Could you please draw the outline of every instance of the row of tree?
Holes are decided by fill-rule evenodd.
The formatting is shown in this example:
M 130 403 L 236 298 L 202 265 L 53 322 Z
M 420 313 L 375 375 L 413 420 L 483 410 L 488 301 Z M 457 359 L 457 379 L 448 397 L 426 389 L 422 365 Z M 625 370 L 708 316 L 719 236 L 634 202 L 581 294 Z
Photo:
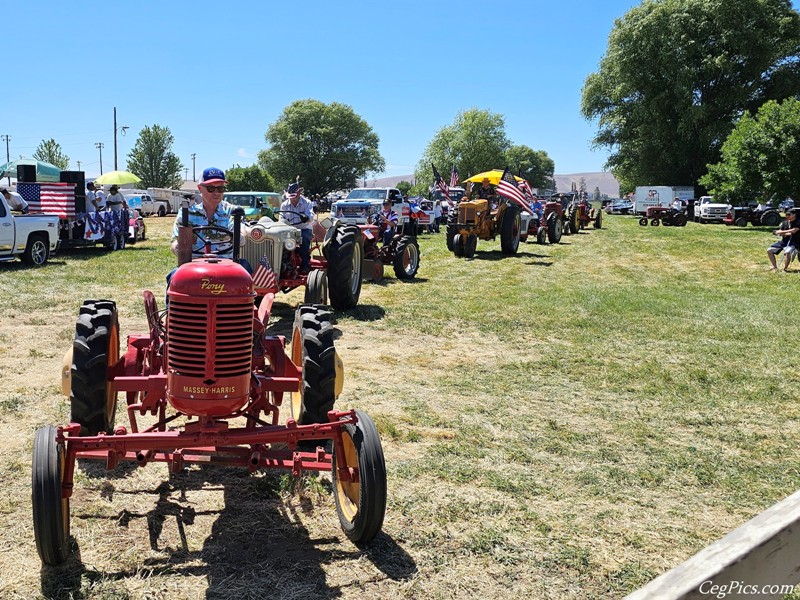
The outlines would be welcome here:
M 752 199 L 754 195 L 800 197 L 800 154 L 795 150 L 800 127 L 795 99 L 800 95 L 800 16 L 789 0 L 645 0 L 616 21 L 598 71 L 587 77 L 582 92 L 582 114 L 599 125 L 593 144 L 611 151 L 606 165 L 628 191 L 637 185 L 674 184 L 700 184 L 713 192 L 735 199 Z
M 296 101 L 286 107 L 278 119 L 268 127 L 265 138 L 271 147 L 259 152 L 256 165 L 245 167 L 236 165 L 226 170 L 230 190 L 274 191 L 301 176 L 306 193 L 324 195 L 330 192 L 355 187 L 359 179 L 384 170 L 385 162 L 378 149 L 379 138 L 366 121 L 349 106 L 335 102 L 328 104 L 310 99 Z M 483 110 L 471 109 L 458 114 L 454 122 L 438 131 L 428 145 L 416 169 L 414 193 L 426 194 L 433 180 L 430 164 L 438 164 L 447 177 L 453 164 L 465 177 L 487 169 L 509 166 L 528 180 L 533 187 L 552 187 L 554 164 L 547 154 L 524 145 L 515 145 L 506 137 L 504 116 Z M 174 138 L 168 127 L 153 125 L 142 129 L 127 159 L 127 169 L 140 177 L 144 187 L 181 187 L 183 164 L 172 151 Z M 69 159 L 54 140 L 47 140 L 37 150 L 36 158 L 50 162 L 64 169 L 68 167 Z

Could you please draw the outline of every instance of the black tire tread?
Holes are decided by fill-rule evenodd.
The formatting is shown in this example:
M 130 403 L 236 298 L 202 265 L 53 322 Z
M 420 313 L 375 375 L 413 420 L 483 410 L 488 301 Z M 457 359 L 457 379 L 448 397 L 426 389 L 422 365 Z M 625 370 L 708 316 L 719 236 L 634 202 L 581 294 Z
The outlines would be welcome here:
M 397 245 L 395 254 L 393 258 L 393 266 L 396 277 L 402 280 L 409 280 L 414 279 L 419 269 L 421 259 L 418 242 L 414 236 L 402 236 Z M 409 245 L 416 249 L 416 264 L 411 273 L 406 272 L 403 263 L 403 259 L 406 249 Z
M 297 420 L 298 424 L 328 423 L 327 412 L 333 409 L 335 401 L 335 355 L 333 321 L 333 316 L 330 310 L 320 305 L 303 305 L 296 311 L 294 328 L 300 331 L 300 342 L 302 346 L 302 403 Z
M 353 265 L 355 245 L 360 243 L 360 229 L 354 225 L 345 225 L 337 229 L 327 249 L 328 271 L 328 291 L 330 303 L 333 308 L 347 310 L 357 305 L 361 289 L 361 281 L 359 280 L 356 294 L 352 290 Z
M 501 252 L 507 255 L 514 254 L 518 251 L 519 241 L 519 236 L 521 232 L 520 213 L 521 211 L 519 207 L 514 205 L 508 205 L 505 210 L 502 217 L 501 228 Z M 517 223 L 517 236 L 514 235 L 514 227 Z
M 32 509 L 35 543 L 40 558 L 45 564 L 53 566 L 63 563 L 67 558 L 69 551 L 69 500 L 62 504 L 61 491 L 62 476 L 60 455 L 65 450 L 56 443 L 56 428 L 50 424 L 36 431 L 32 459 Z M 66 504 L 67 515 L 62 514 Z

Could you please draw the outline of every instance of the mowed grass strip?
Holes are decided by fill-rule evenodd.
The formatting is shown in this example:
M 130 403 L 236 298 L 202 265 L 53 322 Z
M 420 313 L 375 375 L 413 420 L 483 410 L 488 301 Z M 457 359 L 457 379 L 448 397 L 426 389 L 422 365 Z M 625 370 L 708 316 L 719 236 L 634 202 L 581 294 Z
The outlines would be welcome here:
M 123 335 L 144 330 L 143 288 L 163 297 L 164 276 L 175 264 L 167 248 L 172 219 L 148 219 L 148 240 L 117 254 L 90 249 L 62 253 L 41 270 L 2 264 L 0 290 L 17 300 L 0 307 L 0 354 L 8 377 L 0 384 L 0 427 L 6 459 L 0 469 L 0 574 L 0 595 L 112 597 L 297 597 L 456 598 L 472 596 L 558 598 L 620 597 L 681 561 L 797 488 L 798 415 L 791 318 L 800 273 L 768 274 L 765 248 L 773 240 L 768 231 L 692 224 L 684 228 L 640 227 L 633 217 L 611 217 L 602 228 L 564 237 L 560 245 L 521 244 L 517 256 L 502 256 L 499 242 L 480 241 L 475 260 L 457 259 L 445 249 L 443 234 L 421 236 L 422 261 L 418 281 L 401 283 L 390 274 L 382 284 L 365 284 L 359 308 L 339 315 L 337 345 L 346 365 L 346 385 L 338 406 L 363 408 L 374 418 L 383 437 L 389 475 L 389 504 L 384 532 L 373 547 L 360 551 L 341 535 L 328 489 L 312 478 L 288 485 L 284 475 L 249 476 L 235 471 L 194 470 L 176 479 L 159 465 L 107 475 L 98 464 L 77 474 L 71 526 L 83 561 L 63 579 L 39 568 L 30 526 L 29 461 L 33 432 L 41 424 L 63 422 L 69 413 L 58 393 L 60 358 L 70 341 L 78 307 L 84 298 L 111 298 L 118 302 Z M 301 295 L 294 291 L 276 304 L 276 327 L 283 329 Z

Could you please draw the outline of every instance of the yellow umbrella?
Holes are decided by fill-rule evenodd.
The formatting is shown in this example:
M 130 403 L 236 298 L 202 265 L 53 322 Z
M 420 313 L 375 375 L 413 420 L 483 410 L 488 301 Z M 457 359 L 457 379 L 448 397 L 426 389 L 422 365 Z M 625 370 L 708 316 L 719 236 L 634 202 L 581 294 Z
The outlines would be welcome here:
M 139 177 L 127 171 L 112 171 L 95 178 L 93 183 L 102 185 L 113 184 L 120 185 L 130 183 L 137 183 L 141 181 Z
M 497 185 L 505 170 L 494 169 L 486 172 L 479 173 L 465 180 L 465 182 L 480 183 L 487 178 L 492 185 Z M 517 182 L 524 180 L 517 176 L 514 176 Z

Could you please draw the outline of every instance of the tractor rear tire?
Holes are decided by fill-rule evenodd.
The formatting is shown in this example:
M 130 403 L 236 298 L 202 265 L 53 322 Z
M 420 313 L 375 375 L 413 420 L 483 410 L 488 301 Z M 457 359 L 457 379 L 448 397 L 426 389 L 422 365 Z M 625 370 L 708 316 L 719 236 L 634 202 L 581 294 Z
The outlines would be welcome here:
M 560 242 L 563 232 L 563 222 L 557 214 L 553 217 L 548 218 L 547 225 L 547 236 L 548 240 L 552 245 Z
M 62 498 L 62 485 L 65 468 L 65 446 L 56 442 L 56 427 L 49 425 L 36 430 L 32 459 L 32 509 L 35 544 L 42 563 L 53 566 L 63 563 L 69 554 L 70 519 L 69 498 Z
M 739 217 L 734 221 L 734 225 L 737 227 L 747 227 L 749 220 L 745 217 Z
M 26 264 L 40 266 L 45 264 L 50 256 L 48 243 L 44 234 L 34 234 L 29 237 L 27 245 L 21 259 Z
M 545 244 L 547 240 L 547 228 L 543 226 L 539 226 L 537 230 L 536 239 L 538 244 Z
M 602 227 L 603 214 L 602 210 L 598 210 L 597 215 L 594 221 L 594 228 L 597 229 L 601 229 Z
M 344 456 L 337 456 L 334 448 L 332 470 L 332 482 L 337 513 L 343 531 L 353 543 L 360 544 L 368 542 L 376 536 L 381 529 L 385 513 L 387 496 L 386 467 L 379 434 L 373 420 L 365 413 L 356 409 L 357 423 L 345 425 L 341 427 L 344 450 Z M 352 482 L 339 481 L 338 472 L 339 467 L 358 470 L 358 481 Z
M 301 379 L 298 391 L 292 393 L 290 407 L 291 415 L 299 424 L 328 423 L 327 412 L 333 408 L 336 397 L 336 353 L 334 345 L 334 332 L 330 311 L 320 306 L 301 306 L 296 312 L 292 333 L 291 354 L 292 362 L 301 368 Z
M 656 218 L 652 218 L 654 219 L 651 219 L 650 224 L 652 226 L 659 226 L 660 224 L 660 220 Z
M 687 223 L 687 216 L 683 213 L 678 213 L 673 216 L 672 221 L 672 225 L 678 227 L 684 227 Z
M 362 285 L 363 249 L 360 229 L 354 225 L 345 225 L 337 229 L 327 249 L 328 271 L 328 287 L 331 305 L 336 309 L 351 309 L 357 305 Z
M 328 283 L 327 274 L 324 270 L 314 269 L 308 276 L 306 284 L 304 300 L 305 304 L 311 304 L 328 305 Z
M 469 234 L 466 239 L 464 246 L 464 254 L 463 254 L 466 259 L 470 259 L 474 258 L 477 246 L 478 239 L 475 234 Z
M 453 252 L 456 257 L 464 257 L 465 245 L 465 240 L 461 238 L 463 238 L 462 234 L 455 234 L 453 241 Z
M 457 233 L 457 213 L 454 212 L 448 215 L 446 229 L 446 244 L 449 251 L 454 251 L 454 238 Z
M 774 210 L 770 210 L 761 215 L 760 221 L 762 225 L 770 227 L 774 227 L 778 226 L 781 222 L 781 217 L 779 213 Z
M 520 207 L 508 205 L 503 213 L 500 232 L 501 242 L 501 250 L 502 254 L 511 255 L 517 253 L 520 241 L 521 225 Z
M 409 280 L 414 279 L 418 271 L 420 263 L 420 254 L 418 242 L 413 236 L 403 236 L 398 242 L 395 254 L 393 258 L 393 264 L 394 272 L 397 278 L 403 280 Z
M 108 380 L 109 369 L 116 363 L 120 356 L 118 316 L 115 303 L 110 301 L 90 300 L 84 302 L 77 320 L 75 337 L 73 343 L 73 361 L 71 369 L 71 391 L 70 395 L 71 413 L 71 421 L 81 425 L 80 435 L 95 435 L 101 432 L 112 433 L 117 402 L 117 396 Z

